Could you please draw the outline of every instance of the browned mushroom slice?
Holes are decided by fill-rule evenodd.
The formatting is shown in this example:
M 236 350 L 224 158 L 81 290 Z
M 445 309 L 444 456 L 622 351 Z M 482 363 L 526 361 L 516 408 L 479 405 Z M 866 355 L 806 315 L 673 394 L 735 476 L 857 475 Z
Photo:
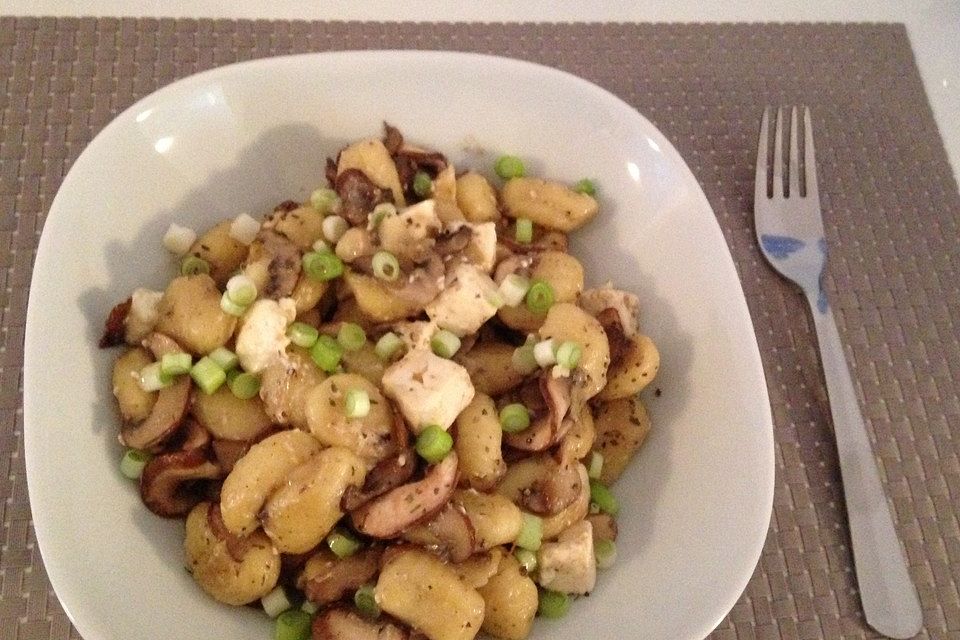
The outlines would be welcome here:
M 384 122 L 384 133 L 383 144 L 391 155 L 395 155 L 403 145 L 404 141 L 402 133 L 394 126 Z
M 351 595 L 364 584 L 373 580 L 379 570 L 379 564 L 383 549 L 376 547 L 368 547 L 352 555 L 341 559 L 326 549 L 322 549 L 308 559 L 297 581 L 297 585 L 304 593 L 307 599 L 319 605 L 326 605 L 339 600 L 347 595 Z
M 201 492 L 197 490 L 198 481 L 218 478 L 220 474 L 219 466 L 207 460 L 200 450 L 190 450 L 159 455 L 150 460 L 144 468 L 140 482 L 141 497 L 146 506 L 157 515 L 170 518 L 183 516 L 194 506 L 200 502 L 202 497 Z
M 120 439 L 121 443 L 132 448 L 144 450 L 153 450 L 176 432 L 187 412 L 189 405 L 191 384 L 189 376 L 179 376 L 171 385 L 160 390 L 157 399 L 149 416 L 143 421 L 134 425 L 124 425 L 121 430 Z
M 423 149 L 404 143 L 393 155 L 400 181 L 409 202 L 417 202 L 424 198 L 414 192 L 413 185 L 415 175 L 421 171 L 426 172 L 432 180 L 447 167 L 448 163 L 446 158 L 442 153 Z
M 234 441 L 218 439 L 214 439 L 211 444 L 212 449 L 217 462 L 225 475 L 229 474 L 238 460 L 249 450 L 253 443 L 249 441 Z
M 457 484 L 458 470 L 458 461 L 456 453 L 452 451 L 442 461 L 429 469 L 425 477 L 419 481 L 403 485 L 362 506 L 351 513 L 352 522 L 357 530 L 372 537 L 387 539 L 397 536 L 410 525 L 435 513 L 448 502 Z
M 570 408 L 571 398 L 571 382 L 569 377 L 554 377 L 550 371 L 546 369 L 539 378 L 539 388 L 548 410 L 545 414 L 536 418 L 531 426 L 517 433 L 504 433 L 504 442 L 514 448 L 525 451 L 541 451 L 559 442 L 574 424 L 571 419 L 565 419 Z
M 340 197 L 342 202 L 339 214 L 354 226 L 366 224 L 368 215 L 378 203 L 392 201 L 392 195 L 389 189 L 382 188 L 373 183 L 364 172 L 356 168 L 350 168 L 340 172 L 337 176 L 335 182 L 335 190 Z
M 165 334 L 158 332 L 152 332 L 141 342 L 144 347 L 150 350 L 156 360 L 160 360 L 164 355 L 180 353 L 185 351 L 176 341 Z
M 550 516 L 558 513 L 575 501 L 581 492 L 582 481 L 576 463 L 565 465 L 554 464 L 550 466 L 552 471 L 543 474 L 521 492 L 517 502 L 519 506 L 541 516 Z
M 629 350 L 631 342 L 624 331 L 620 316 L 616 309 L 609 307 L 597 314 L 596 318 L 600 323 L 608 339 L 610 351 L 610 363 L 609 368 L 613 368 L 620 363 Z
M 182 422 L 177 432 L 174 437 L 174 442 L 176 449 L 185 450 L 201 449 L 207 446 L 211 441 L 210 433 L 198 422 L 187 416 Z
M 401 536 L 409 542 L 419 545 L 448 558 L 453 562 L 462 562 L 471 556 L 476 549 L 476 536 L 471 521 L 463 511 L 449 501 L 438 513 L 428 520 L 404 531 Z
M 603 513 L 592 514 L 588 515 L 584 518 L 591 522 L 594 542 L 605 540 L 606 541 L 615 541 L 618 534 L 618 526 L 615 519 L 610 514 Z
M 409 480 L 417 466 L 415 453 L 409 449 L 405 449 L 380 461 L 368 472 L 362 487 L 351 485 L 347 487 L 341 500 L 341 509 L 346 512 L 352 512 L 364 504 L 403 484 Z
M 235 535 L 228 530 L 222 519 L 219 504 L 214 502 L 207 511 L 208 525 L 216 537 L 224 542 L 231 557 L 238 562 L 242 561 L 248 550 L 258 545 L 258 541 L 253 537 L 249 536 L 243 537 Z
M 257 281 L 262 277 L 264 282 L 261 293 L 263 297 L 277 300 L 291 295 L 297 284 L 301 271 L 301 252 L 295 243 L 285 236 L 271 229 L 260 230 L 251 246 L 246 262 L 248 266 L 257 265 L 253 272 Z
M 440 256 L 444 256 L 462 251 L 469 244 L 473 233 L 470 227 L 462 226 L 454 232 L 442 234 L 437 237 L 434 247 L 434 251 Z
M 98 344 L 99 348 L 107 348 L 119 345 L 125 343 L 125 320 L 130 310 L 132 303 L 132 298 L 129 298 L 112 308 L 105 323 L 104 332 Z
M 380 618 L 376 620 L 369 620 L 350 610 L 338 607 L 326 610 L 315 618 L 312 625 L 312 640 L 410 640 L 410 635 L 404 628 Z

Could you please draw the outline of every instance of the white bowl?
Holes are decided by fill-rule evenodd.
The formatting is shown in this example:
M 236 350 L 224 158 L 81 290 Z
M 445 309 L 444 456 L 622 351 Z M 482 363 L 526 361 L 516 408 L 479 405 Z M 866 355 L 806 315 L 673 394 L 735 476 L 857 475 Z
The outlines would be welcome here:
M 24 398 L 26 465 L 36 533 L 49 577 L 69 616 L 85 638 L 111 640 L 225 637 L 241 640 L 272 638 L 272 624 L 257 610 L 219 605 L 203 594 L 183 568 L 181 522 L 162 520 L 144 509 L 134 485 L 119 474 L 118 424 L 108 378 L 115 352 L 96 349 L 107 311 L 138 285 L 162 287 L 171 274 L 170 259 L 159 243 L 171 220 L 197 228 L 243 211 L 261 213 L 284 199 L 302 199 L 323 181 L 324 159 L 350 140 L 380 134 L 383 119 L 399 127 L 409 139 L 445 151 L 458 167 L 488 170 L 498 152 L 523 155 L 531 172 L 570 181 L 592 176 L 600 186 L 601 216 L 574 237 L 573 250 L 584 261 L 590 283 L 609 280 L 641 296 L 644 329 L 660 347 L 663 367 L 654 385 L 662 394 L 645 393 L 653 422 L 652 435 L 615 489 L 622 502 L 618 563 L 602 573 L 592 597 L 578 600 L 564 620 L 537 622 L 531 638 L 702 638 L 729 612 L 753 572 L 765 538 L 772 507 L 774 463 L 771 415 L 757 344 L 735 268 L 711 208 L 693 176 L 667 139 L 631 107 L 591 83 L 549 68 L 501 58 L 442 52 L 346 52 L 265 59 L 212 70 L 167 86 L 128 109 L 98 135 L 73 165 L 52 206 L 40 241 L 31 287 L 26 334 Z

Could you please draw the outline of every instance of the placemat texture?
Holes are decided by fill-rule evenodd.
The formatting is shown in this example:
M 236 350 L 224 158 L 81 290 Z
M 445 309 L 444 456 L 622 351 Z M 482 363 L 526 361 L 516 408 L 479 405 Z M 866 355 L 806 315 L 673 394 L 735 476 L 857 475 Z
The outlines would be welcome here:
M 852 572 L 839 475 L 813 330 L 800 294 L 763 264 L 752 233 L 753 164 L 760 111 L 764 104 L 809 104 L 813 109 L 827 238 L 831 249 L 828 286 L 892 505 L 924 609 L 925 638 L 960 638 L 960 465 L 955 435 L 960 428 L 959 251 L 960 198 L 916 69 L 905 29 L 899 25 L 608 25 L 307 23 L 230 21 L 0 18 L 0 427 L 0 640 L 78 639 L 47 582 L 32 531 L 22 452 L 21 376 L 25 313 L 32 260 L 46 213 L 64 174 L 87 143 L 113 116 L 139 98 L 179 77 L 226 63 L 282 53 L 365 48 L 460 49 L 525 58 L 571 71 L 616 93 L 649 118 L 672 140 L 703 186 L 731 248 L 749 302 L 767 375 L 775 422 L 777 478 L 774 515 L 761 561 L 744 595 L 712 638 L 875 638 L 863 623 Z

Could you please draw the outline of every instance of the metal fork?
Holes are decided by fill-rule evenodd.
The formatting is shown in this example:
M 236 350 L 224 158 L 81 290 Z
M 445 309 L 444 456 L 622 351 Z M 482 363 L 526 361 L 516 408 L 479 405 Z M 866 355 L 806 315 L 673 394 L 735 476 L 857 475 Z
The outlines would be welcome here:
M 756 232 L 763 255 L 775 270 L 801 287 L 810 305 L 820 349 L 838 452 L 856 575 L 866 622 L 877 631 L 891 638 L 912 638 L 922 629 L 922 611 L 894 526 L 835 322 L 823 286 L 823 276 L 826 264 L 826 246 L 819 199 L 810 111 L 804 107 L 803 174 L 805 189 L 801 194 L 801 172 L 798 138 L 798 112 L 795 106 L 790 115 L 789 162 L 785 168 L 783 158 L 783 110 L 777 109 L 772 167 L 772 196 L 768 190 L 769 109 L 764 110 L 759 138 L 754 204 Z

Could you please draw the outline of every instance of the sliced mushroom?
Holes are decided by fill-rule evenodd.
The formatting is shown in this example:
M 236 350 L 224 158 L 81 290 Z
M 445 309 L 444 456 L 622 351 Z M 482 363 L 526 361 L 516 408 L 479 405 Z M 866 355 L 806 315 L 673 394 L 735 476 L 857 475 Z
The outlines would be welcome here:
M 328 550 L 322 549 L 310 557 L 297 580 L 297 586 L 301 589 L 308 600 L 319 605 L 326 605 L 342 599 L 346 595 L 352 595 L 358 588 L 374 579 L 379 570 L 379 566 L 382 550 L 378 547 L 368 547 L 350 556 L 341 559 Z
M 403 484 L 409 480 L 417 466 L 417 459 L 415 453 L 410 449 L 405 449 L 378 462 L 368 473 L 362 487 L 349 486 L 344 493 L 341 503 L 341 509 L 346 512 L 354 511 L 364 504 Z
M 403 628 L 382 618 L 371 620 L 362 617 L 353 611 L 338 607 L 325 610 L 315 618 L 312 625 L 312 640 L 410 640 L 410 634 Z
M 424 170 L 433 180 L 447 167 L 448 163 L 444 155 L 439 152 L 426 150 L 404 143 L 393 156 L 397 169 L 400 181 L 409 202 L 416 202 L 423 198 L 413 190 L 414 177 L 419 172 Z
M 228 552 L 235 561 L 241 562 L 249 550 L 255 546 L 254 540 L 251 536 L 241 537 L 234 534 L 229 531 L 223 521 L 219 506 L 214 501 L 207 510 L 207 523 L 210 529 L 217 538 L 225 543 Z
M 429 519 L 404 531 L 402 535 L 403 539 L 426 548 L 454 562 L 462 562 L 471 556 L 477 548 L 475 531 L 470 520 L 461 508 L 449 501 L 442 509 Z
M 246 265 L 246 270 L 256 283 L 263 297 L 276 300 L 290 296 L 297 284 L 301 270 L 301 252 L 295 243 L 285 236 L 271 229 L 262 229 L 251 246 Z
M 164 333 L 156 332 L 151 332 L 142 342 L 143 346 L 152 352 L 155 359 L 160 360 L 164 355 L 180 353 L 185 351 L 176 341 Z
M 128 447 L 144 450 L 153 450 L 175 433 L 187 412 L 189 405 L 191 384 L 189 376 L 180 376 L 171 385 L 160 390 L 150 415 L 143 422 L 133 425 L 124 425 L 121 430 L 120 442 Z
M 392 195 L 390 190 L 377 186 L 362 170 L 355 168 L 351 168 L 341 171 L 335 178 L 335 190 L 340 197 L 342 203 L 339 214 L 354 226 L 366 224 L 368 214 L 373 210 L 376 205 L 385 202 L 392 202 Z
M 170 518 L 183 516 L 202 500 L 202 493 L 198 490 L 199 480 L 220 478 L 219 466 L 208 460 L 200 449 L 162 454 L 155 457 L 148 462 L 143 471 L 140 481 L 141 498 L 147 507 L 157 515 Z
M 185 451 L 189 450 L 202 449 L 208 445 L 211 441 L 210 433 L 197 421 L 187 417 L 182 422 L 177 432 L 174 437 L 174 444 L 177 449 Z
M 573 424 L 572 419 L 565 419 L 570 408 L 572 387 L 569 377 L 554 377 L 550 371 L 546 370 L 539 377 L 539 388 L 546 405 L 546 413 L 536 418 L 531 426 L 517 433 L 504 433 L 504 441 L 511 447 L 525 451 L 542 451 L 561 441 Z
M 469 243 L 473 233 L 470 227 L 464 225 L 451 233 L 445 233 L 438 236 L 434 247 L 434 251 L 441 256 L 457 253 L 464 250 Z
M 235 441 L 218 439 L 214 439 L 211 444 L 211 447 L 217 462 L 221 468 L 224 474 L 229 474 L 236 463 L 245 455 L 254 442 L 242 441 Z
M 555 515 L 574 502 L 580 493 L 581 489 L 581 478 L 576 464 L 562 465 L 557 464 L 553 473 L 544 474 L 521 492 L 518 502 L 519 506 L 539 515 Z
M 606 513 L 588 514 L 585 519 L 591 523 L 594 542 L 601 541 L 615 541 L 618 535 L 618 526 L 615 519 L 610 515 Z
M 125 320 L 130 310 L 132 303 L 132 297 L 114 306 L 111 310 L 105 323 L 104 332 L 101 337 L 98 344 L 99 348 L 107 348 L 119 345 L 125 343 Z
M 351 512 L 351 519 L 356 529 L 362 533 L 377 538 L 389 539 L 397 536 L 410 525 L 439 511 L 449 500 L 457 484 L 458 470 L 458 457 L 452 450 L 442 461 L 429 469 L 425 477 L 418 481 L 400 486 Z
M 596 316 L 606 334 L 609 343 L 610 351 L 610 367 L 612 368 L 619 364 L 630 349 L 630 340 L 624 331 L 620 316 L 616 309 L 609 307 L 599 312 Z

